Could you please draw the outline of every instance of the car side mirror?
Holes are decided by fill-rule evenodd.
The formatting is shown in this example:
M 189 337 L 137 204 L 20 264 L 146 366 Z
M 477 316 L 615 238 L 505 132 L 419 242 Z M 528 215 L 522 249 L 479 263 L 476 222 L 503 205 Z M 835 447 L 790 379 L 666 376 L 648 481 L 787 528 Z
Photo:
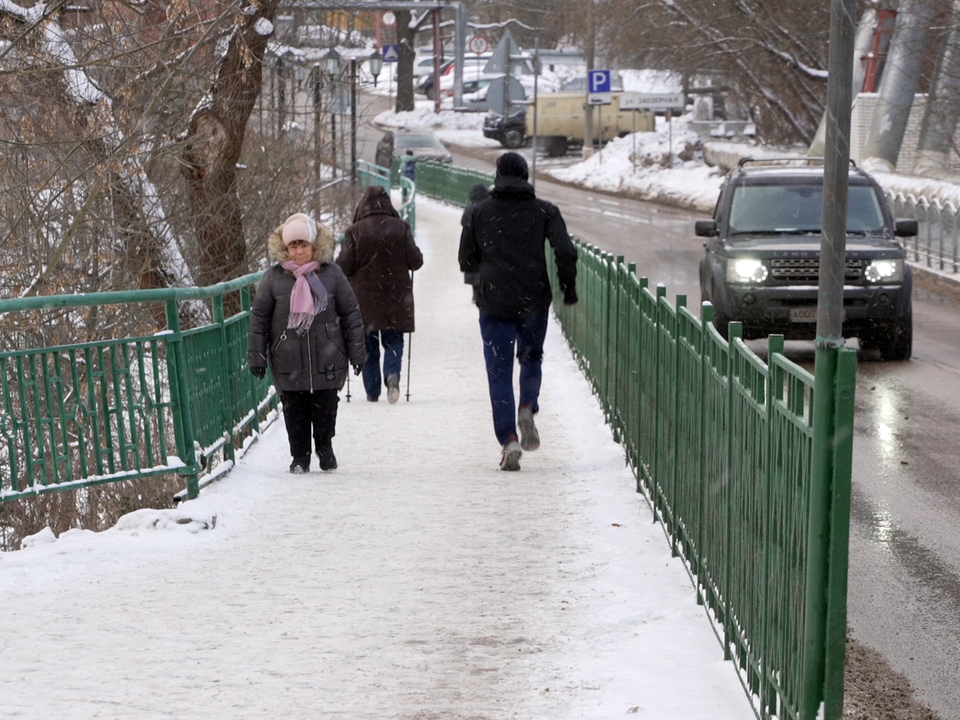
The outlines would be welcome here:
M 701 237 L 714 237 L 718 235 L 716 220 L 710 219 L 712 220 L 697 220 L 695 223 L 695 235 Z
M 900 237 L 913 237 L 918 235 L 918 221 L 915 219 L 897 219 L 895 223 L 895 236 Z

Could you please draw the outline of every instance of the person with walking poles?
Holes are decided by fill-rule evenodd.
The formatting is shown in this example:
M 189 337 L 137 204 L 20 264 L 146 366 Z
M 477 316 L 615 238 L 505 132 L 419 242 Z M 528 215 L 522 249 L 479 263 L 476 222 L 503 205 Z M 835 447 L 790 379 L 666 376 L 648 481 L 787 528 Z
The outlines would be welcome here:
M 422 268 L 423 256 L 414 239 L 409 224 L 401 219 L 386 190 L 378 186 L 368 186 L 355 211 L 352 225 L 345 231 L 343 244 L 337 262 L 350 283 L 359 302 L 364 328 L 367 359 L 362 372 L 367 400 L 373 402 L 379 399 L 383 385 L 387 387 L 387 399 L 392 404 L 398 401 L 400 393 L 399 386 L 405 334 L 415 330 L 413 283 L 411 272 Z M 383 349 L 382 372 L 380 358 L 381 344 Z
M 304 213 L 295 213 L 273 231 L 268 238 L 268 254 L 275 264 L 264 273 L 252 307 L 248 340 L 248 363 L 253 376 L 263 379 L 268 365 L 281 400 L 292 460 L 289 471 L 296 474 L 309 472 L 311 457 L 311 435 L 318 455 L 320 470 L 329 471 L 337 468 L 337 460 L 332 447 L 336 426 L 339 391 L 344 386 L 350 364 L 358 375 L 366 360 L 360 308 L 351 286 L 333 259 L 335 242 L 331 232 Z
M 501 447 L 500 470 L 519 471 L 522 452 L 537 450 L 541 440 L 533 417 L 539 410 L 543 349 L 552 294 L 546 259 L 545 240 L 550 242 L 556 262 L 559 288 L 567 305 L 577 303 L 576 280 L 577 250 L 570 237 L 559 209 L 553 203 L 537 198 L 528 178 L 527 163 L 521 154 L 508 152 L 498 157 L 494 187 L 489 198 L 473 205 L 464 213 L 459 251 L 460 271 L 476 274 L 476 301 L 487 372 L 495 435 Z M 519 364 L 519 405 L 515 406 L 513 383 L 514 352 Z

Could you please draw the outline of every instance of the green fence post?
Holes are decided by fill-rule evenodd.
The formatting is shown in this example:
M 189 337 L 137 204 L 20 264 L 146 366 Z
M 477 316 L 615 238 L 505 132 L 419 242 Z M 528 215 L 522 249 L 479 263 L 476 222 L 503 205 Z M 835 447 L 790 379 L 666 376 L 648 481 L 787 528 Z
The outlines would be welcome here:
M 825 642 L 825 685 L 824 690 L 825 720 L 841 720 L 843 712 L 844 676 L 847 617 L 847 588 L 849 553 L 849 528 L 850 524 L 854 403 L 856 373 L 856 352 L 849 348 L 840 349 L 835 407 L 835 442 L 833 446 L 833 462 L 830 527 L 829 564 L 826 637 Z
M 620 333 L 620 310 L 623 288 L 622 288 L 624 256 L 617 255 L 613 266 L 614 280 L 612 284 L 613 299 L 610 317 L 612 335 L 611 344 L 607 346 L 613 350 L 613 357 L 610 369 L 611 373 L 610 387 L 613 422 L 612 424 L 615 442 L 620 443 L 623 433 L 623 421 L 622 402 L 620 396 L 620 377 L 621 367 L 620 356 L 622 352 Z
M 685 294 L 677 294 L 676 299 L 675 312 L 672 331 L 674 347 L 672 372 L 674 376 L 672 398 L 671 396 L 673 430 L 672 428 L 673 448 L 672 471 L 670 480 L 670 490 L 671 504 L 676 508 L 678 500 L 680 453 L 680 427 L 681 427 L 679 391 L 681 372 L 681 357 L 680 326 L 681 308 L 686 308 L 687 298 Z M 671 550 L 673 558 L 679 556 L 679 523 L 677 519 L 677 512 L 675 508 L 674 513 L 674 528 L 671 534 Z
M 229 369 L 230 365 L 228 356 L 229 352 L 227 345 L 224 306 L 224 297 L 222 293 L 212 299 L 213 322 L 218 325 L 219 351 L 219 370 L 222 392 L 219 396 L 221 424 L 223 432 L 226 436 L 225 450 L 227 459 L 232 462 L 236 460 L 234 444 L 232 411 L 235 406 L 233 394 L 233 385 Z
M 188 498 L 193 499 L 199 495 L 198 470 L 194 441 L 193 417 L 190 405 L 186 369 L 186 363 L 178 312 L 178 303 L 174 300 L 168 300 L 165 304 L 167 326 L 171 333 L 170 338 L 167 344 L 168 352 L 168 381 L 170 385 L 170 393 L 174 414 L 175 431 L 178 436 L 178 449 L 186 466 L 180 472 L 186 479 Z
M 767 654 L 770 650 L 770 635 L 777 631 L 771 626 L 770 597 L 771 548 L 773 540 L 773 529 L 772 524 L 774 491 L 772 482 L 775 464 L 773 442 L 774 400 L 782 395 L 783 371 L 775 362 L 775 356 L 784 354 L 784 335 L 770 335 L 767 340 L 767 365 L 765 395 L 765 407 L 766 421 L 764 425 L 764 436 L 766 463 L 763 481 L 765 495 L 764 502 L 764 533 L 763 537 L 764 557 L 764 580 L 762 588 L 761 610 L 763 617 L 760 646 L 761 653 Z M 769 708 L 775 708 L 777 700 L 776 690 L 772 692 L 768 674 L 761 671 L 760 676 L 759 701 L 762 712 L 767 713 Z
M 699 327 L 699 344 L 698 342 L 700 384 L 698 402 L 698 419 L 700 443 L 698 450 L 698 515 L 700 519 L 697 531 L 697 560 L 695 568 L 697 577 L 702 579 L 703 575 L 702 557 L 705 540 L 705 521 L 707 502 L 706 461 L 706 434 L 707 430 L 706 411 L 706 399 L 708 371 L 707 351 L 709 339 L 708 325 L 713 323 L 713 305 L 708 301 L 702 301 L 701 306 L 701 319 Z M 703 582 L 698 582 L 696 588 L 698 604 L 704 605 Z
M 733 514 L 731 485 L 734 465 L 733 455 L 734 437 L 733 427 L 734 407 L 734 363 L 736 341 L 742 337 L 742 323 L 731 321 L 728 326 L 726 369 L 727 382 L 726 433 L 726 450 L 724 479 L 726 504 L 724 533 L 725 539 L 725 555 L 723 575 L 723 587 L 721 591 L 723 600 L 724 636 L 724 660 L 731 660 L 730 646 L 731 638 L 735 633 L 733 626 L 733 610 L 730 599 L 732 571 L 732 518 Z
M 800 707 L 800 720 L 814 720 L 823 697 L 825 664 L 826 591 L 830 525 L 830 487 L 833 474 L 833 450 L 836 428 L 835 397 L 839 349 L 817 342 L 815 352 L 815 376 L 812 409 L 813 435 L 807 527 L 806 568 L 803 640 L 802 693 Z
M 252 413 L 251 425 L 253 432 L 260 433 L 259 412 L 259 395 L 258 391 L 259 381 L 252 374 L 248 374 L 247 377 L 248 386 L 250 389 L 249 397 L 252 398 Z M 248 314 L 248 324 L 250 321 L 250 317 L 252 305 L 251 301 L 250 288 L 247 286 L 240 290 L 240 297 L 241 311 Z

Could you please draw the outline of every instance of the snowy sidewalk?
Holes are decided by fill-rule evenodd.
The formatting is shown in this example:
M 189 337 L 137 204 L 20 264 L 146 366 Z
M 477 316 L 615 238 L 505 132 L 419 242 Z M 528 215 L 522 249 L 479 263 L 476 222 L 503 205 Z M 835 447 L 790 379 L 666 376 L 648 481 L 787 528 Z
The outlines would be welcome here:
M 176 512 L 141 511 L 105 533 L 69 532 L 56 541 L 0 557 L 0 717 L 45 720 L 189 718 L 476 720 L 605 720 L 629 714 L 659 720 L 751 720 L 754 712 L 693 594 L 689 579 L 652 517 L 555 322 L 548 329 L 540 415 L 541 449 L 524 455 L 520 473 L 499 472 L 475 308 L 456 264 L 460 209 L 420 199 L 417 238 L 426 260 L 415 278 L 417 332 L 413 335 L 411 401 L 367 403 L 359 380 L 352 377 L 353 402 L 341 401 L 335 449 L 340 467 L 335 473 L 291 476 L 283 421 L 274 424 L 228 476 Z M 170 521 L 177 514 L 218 518 L 212 531 Z

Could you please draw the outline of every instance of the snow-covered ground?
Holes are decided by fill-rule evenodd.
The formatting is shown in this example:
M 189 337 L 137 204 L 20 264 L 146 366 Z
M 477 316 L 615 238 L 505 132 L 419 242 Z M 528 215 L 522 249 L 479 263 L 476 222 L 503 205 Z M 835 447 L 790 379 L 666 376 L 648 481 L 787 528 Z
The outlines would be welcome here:
M 28 549 L 0 555 L 0 659 L 4 719 L 164 718 L 463 718 L 549 720 L 622 717 L 747 720 L 754 716 L 733 664 L 722 660 L 722 652 L 680 560 L 672 557 L 661 529 L 652 516 L 556 323 L 549 328 L 539 423 L 543 447 L 524 456 L 519 474 L 498 471 L 499 448 L 493 435 L 476 311 L 455 259 L 461 210 L 420 199 L 417 236 L 426 260 L 416 278 L 417 330 L 412 339 L 411 401 L 367 403 L 353 378 L 353 402 L 342 400 L 335 444 L 340 470 L 291 476 L 282 419 L 272 425 L 229 475 L 174 511 L 139 511 L 105 532 L 44 533 Z

